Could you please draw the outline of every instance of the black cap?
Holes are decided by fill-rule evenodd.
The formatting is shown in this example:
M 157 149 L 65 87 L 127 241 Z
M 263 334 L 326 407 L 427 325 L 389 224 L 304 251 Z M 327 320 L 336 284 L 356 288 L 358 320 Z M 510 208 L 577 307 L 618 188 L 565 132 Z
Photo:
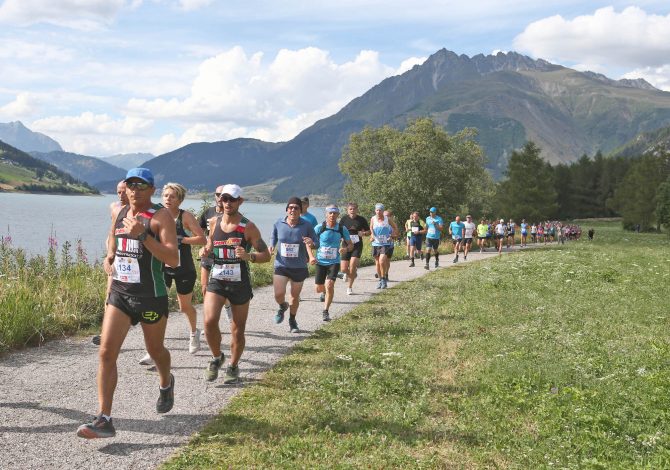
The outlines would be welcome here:
M 295 196 L 294 196 L 290 198 L 289 199 L 286 206 L 286 210 L 288 210 L 288 206 L 292 204 L 295 204 L 299 206 L 301 211 L 302 211 L 302 207 L 303 207 L 301 199 Z

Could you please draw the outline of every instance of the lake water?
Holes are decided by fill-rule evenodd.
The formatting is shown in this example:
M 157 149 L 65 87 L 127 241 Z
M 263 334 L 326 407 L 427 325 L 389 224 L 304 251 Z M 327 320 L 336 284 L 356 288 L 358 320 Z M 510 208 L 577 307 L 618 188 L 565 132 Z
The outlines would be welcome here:
M 30 254 L 46 254 L 49 246 L 49 237 L 53 236 L 57 240 L 59 251 L 66 239 L 74 246 L 80 239 L 90 261 L 103 256 L 105 252 L 104 242 L 110 227 L 109 205 L 117 199 L 116 195 L 90 196 L 39 195 L 35 194 L 0 193 L 0 237 L 10 236 L 13 246 L 25 249 Z M 241 212 L 258 226 L 265 241 L 269 243 L 273 223 L 285 214 L 285 204 L 259 204 L 245 201 L 241 207 Z M 202 199 L 186 199 L 180 207 L 184 209 L 193 209 L 198 213 L 202 205 Z M 310 212 L 314 214 L 318 220 L 323 220 L 323 208 L 310 207 Z M 160 198 L 154 197 L 154 202 L 160 202 Z

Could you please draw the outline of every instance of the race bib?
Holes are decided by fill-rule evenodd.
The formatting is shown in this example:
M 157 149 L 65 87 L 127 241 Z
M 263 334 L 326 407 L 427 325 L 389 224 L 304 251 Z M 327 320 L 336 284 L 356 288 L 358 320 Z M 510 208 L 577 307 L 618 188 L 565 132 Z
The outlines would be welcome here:
M 280 243 L 280 253 L 282 257 L 289 258 L 295 258 L 299 257 L 299 244 Z
M 385 235 L 376 235 L 375 237 L 377 241 L 381 244 L 387 244 L 389 241 L 389 235 L 383 234 Z
M 116 256 L 114 262 L 114 266 L 113 279 L 125 283 L 140 283 L 141 280 L 139 264 L 137 259 L 129 257 L 122 257 Z
M 319 256 L 323 259 L 327 260 L 336 259 L 338 254 L 338 248 L 321 246 L 320 248 L 319 246 Z
M 224 281 L 241 282 L 241 264 L 225 264 L 219 265 L 215 264 L 212 268 L 212 272 L 211 276 L 215 279 Z
M 350 240 L 351 238 L 352 243 L 359 243 L 360 239 L 361 238 L 357 235 L 350 235 Z
M 416 234 L 417 233 L 419 232 L 420 227 L 414 226 L 412 226 L 411 229 L 412 233 Z
M 427 234 L 431 235 L 435 235 L 436 234 L 436 230 L 434 226 L 430 226 L 428 229 Z

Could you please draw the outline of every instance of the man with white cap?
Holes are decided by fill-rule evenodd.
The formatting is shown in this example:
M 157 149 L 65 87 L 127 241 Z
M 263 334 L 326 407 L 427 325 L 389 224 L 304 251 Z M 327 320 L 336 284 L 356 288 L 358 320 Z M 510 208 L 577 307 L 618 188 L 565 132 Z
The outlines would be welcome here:
M 498 223 L 495 227 L 494 233 L 497 246 L 498 253 L 501 254 L 504 239 L 505 239 L 507 227 L 505 223 L 505 220 L 501 218 Z
M 323 321 L 330 321 L 329 310 L 334 294 L 334 285 L 339 271 L 341 254 L 354 249 L 348 229 L 338 222 L 340 212 L 338 206 L 329 203 L 325 210 L 326 220 L 321 224 L 316 226 L 317 246 L 315 285 L 317 293 L 321 293 L 325 304 L 323 312 Z
M 224 383 L 235 383 L 239 381 L 239 362 L 245 346 L 245 330 L 250 301 L 253 297 L 250 274 L 248 263 L 267 263 L 271 257 L 267 246 L 261 237 L 260 232 L 256 225 L 241 214 L 238 209 L 243 202 L 242 190 L 237 184 L 227 184 L 221 190 L 220 200 L 223 205 L 223 213 L 210 219 L 209 225 L 211 230 L 202 255 L 215 254 L 204 302 L 204 321 L 206 338 L 213 357 L 206 370 L 206 380 L 213 381 L 217 378 L 219 369 L 223 366 L 225 357 L 221 349 L 221 335 L 219 324 L 221 310 L 226 300 L 230 301 L 233 318 L 231 324 L 231 358 L 225 374 Z M 252 246 L 255 252 L 251 252 Z
M 375 260 L 377 273 L 379 278 L 378 289 L 383 289 L 387 288 L 388 278 L 388 273 L 390 266 L 390 260 L 393 254 L 394 248 L 394 244 L 393 237 L 398 236 L 398 230 L 394 221 L 383 213 L 385 208 L 382 203 L 375 204 L 375 214 L 371 219 L 369 224 L 371 231 L 371 243 L 373 250 L 373 256 Z
M 125 179 L 128 204 L 114 211 L 107 241 L 107 254 L 103 261 L 103 269 L 113 277 L 103 320 L 97 379 L 99 413 L 91 423 L 81 425 L 77 431 L 77 436 L 89 439 L 114 437 L 115 431 L 111 416 L 113 397 L 118 378 L 117 361 L 119 353 L 131 325 L 141 323 L 147 350 L 155 362 L 159 377 L 160 392 L 156 407 L 157 413 L 166 413 L 172 409 L 174 402 L 174 377 L 171 373 L 171 360 L 169 351 L 164 347 L 164 341 L 168 312 L 168 301 L 167 290 L 162 270 L 163 264 L 175 266 L 179 263 L 176 228 L 174 220 L 167 210 L 150 201 L 155 190 L 153 173 L 147 168 L 134 168 L 128 171 Z
M 430 207 L 430 214 L 426 219 L 427 232 L 426 233 L 426 263 L 424 268 L 428 270 L 431 254 L 432 252 L 435 256 L 435 268 L 439 267 L 439 245 L 442 231 L 444 227 L 444 222 L 442 218 L 438 216 L 436 207 Z

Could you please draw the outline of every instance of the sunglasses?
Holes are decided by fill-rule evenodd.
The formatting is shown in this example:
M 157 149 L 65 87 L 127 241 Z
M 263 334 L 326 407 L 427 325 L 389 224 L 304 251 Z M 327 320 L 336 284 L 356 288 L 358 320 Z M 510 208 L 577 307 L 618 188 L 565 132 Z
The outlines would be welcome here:
M 299 206 L 295 205 L 289 205 L 287 208 L 287 210 L 301 210 L 301 208 Z
M 126 185 L 127 188 L 132 189 L 145 190 L 151 187 L 152 186 L 148 183 L 144 182 L 127 182 Z
M 235 202 L 239 201 L 240 198 L 234 198 L 226 194 L 219 193 L 215 193 L 215 197 L 219 199 L 223 202 Z

